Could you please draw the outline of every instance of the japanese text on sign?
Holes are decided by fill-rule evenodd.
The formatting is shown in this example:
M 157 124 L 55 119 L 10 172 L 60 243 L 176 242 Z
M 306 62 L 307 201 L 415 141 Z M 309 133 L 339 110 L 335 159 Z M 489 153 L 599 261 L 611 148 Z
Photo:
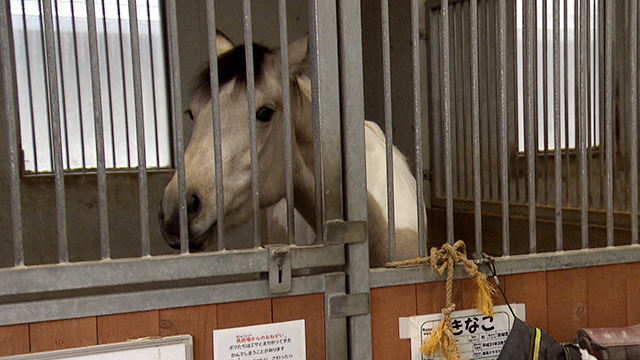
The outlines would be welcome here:
M 219 360 L 302 360 L 306 359 L 305 350 L 305 342 L 304 319 L 294 321 L 238 328 L 219 330 L 214 330 L 214 359 Z
M 488 317 L 475 310 L 456 311 L 451 314 L 453 332 L 459 344 L 460 356 L 462 360 L 493 360 L 497 359 L 508 336 L 514 321 L 513 316 L 506 305 L 494 307 L 494 317 Z M 445 358 L 437 352 L 434 357 L 427 357 L 422 355 L 419 350 L 420 346 L 424 343 L 438 326 L 442 318 L 443 314 L 435 314 L 405 318 L 400 318 L 400 338 L 411 338 L 412 360 L 440 360 Z M 511 305 L 516 315 L 524 321 L 525 313 L 524 304 Z

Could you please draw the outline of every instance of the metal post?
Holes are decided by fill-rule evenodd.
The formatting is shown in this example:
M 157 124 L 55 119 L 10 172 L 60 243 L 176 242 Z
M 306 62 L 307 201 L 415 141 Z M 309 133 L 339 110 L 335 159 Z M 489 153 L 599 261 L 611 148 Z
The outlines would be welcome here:
M 562 194 L 563 190 L 562 183 L 561 140 L 561 136 L 560 89 L 560 78 L 561 74 L 560 69 L 560 0 L 553 0 L 553 72 L 554 112 L 554 161 L 555 171 L 554 175 L 555 179 L 555 217 L 556 251 L 563 251 L 562 211 L 563 207 Z
M 638 27 L 638 5 L 636 1 L 631 1 L 629 15 L 630 15 L 629 38 L 629 98 L 629 106 L 630 136 L 629 140 L 630 148 L 630 187 L 631 205 L 630 207 L 632 244 L 638 244 L 638 133 L 637 118 L 638 114 L 637 107 L 637 63 L 638 37 L 637 33 Z
M 498 24 L 498 29 L 499 79 L 499 97 L 500 141 L 501 147 L 500 156 L 501 188 L 502 222 L 503 255 L 509 255 L 510 251 L 509 240 L 509 193 L 508 170 L 509 166 L 508 157 L 507 115 L 507 82 L 506 73 L 507 69 L 506 58 L 506 4 L 505 0 L 499 0 L 498 5 L 498 11 L 499 15 Z
M 535 119 L 538 115 L 535 111 L 534 94 L 535 84 L 534 70 L 535 62 L 534 56 L 535 42 L 535 30 L 536 26 L 534 14 L 536 5 L 534 1 L 528 1 L 524 3 L 524 27 L 525 31 L 524 60 L 525 72 L 524 76 L 525 106 L 525 126 L 526 132 L 525 136 L 527 167 L 527 178 L 529 225 L 529 249 L 530 253 L 536 253 L 537 246 L 536 241 L 536 165 L 535 160 L 537 145 L 535 142 Z
M 451 131 L 450 86 L 449 43 L 449 27 L 448 0 L 441 0 L 441 25 L 440 40 L 442 55 L 442 93 L 443 103 L 444 141 L 444 161 L 445 181 L 447 232 L 447 242 L 453 244 L 454 238 L 453 199 L 452 149 Z

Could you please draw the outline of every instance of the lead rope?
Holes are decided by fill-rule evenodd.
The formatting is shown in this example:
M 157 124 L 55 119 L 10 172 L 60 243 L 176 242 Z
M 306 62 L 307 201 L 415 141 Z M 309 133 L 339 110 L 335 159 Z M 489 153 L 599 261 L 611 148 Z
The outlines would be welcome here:
M 385 267 L 397 267 L 410 265 L 423 264 L 429 262 L 436 273 L 441 277 L 447 270 L 446 289 L 446 306 L 442 310 L 444 316 L 437 328 L 419 349 L 424 356 L 432 356 L 439 347 L 447 360 L 459 360 L 459 348 L 453 332 L 450 314 L 455 310 L 455 305 L 452 301 L 453 281 L 453 276 L 455 264 L 462 262 L 465 270 L 478 286 L 478 291 L 474 300 L 474 305 L 482 314 L 493 317 L 493 297 L 496 291 L 488 281 L 486 275 L 479 271 L 476 264 L 469 260 L 466 255 L 466 244 L 461 239 L 452 245 L 447 243 L 439 249 L 432 248 L 429 257 L 396 262 L 387 263 Z

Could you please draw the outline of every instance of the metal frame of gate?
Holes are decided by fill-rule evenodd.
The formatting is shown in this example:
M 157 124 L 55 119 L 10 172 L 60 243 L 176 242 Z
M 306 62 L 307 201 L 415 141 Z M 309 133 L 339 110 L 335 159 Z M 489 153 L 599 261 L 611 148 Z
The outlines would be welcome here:
M 371 358 L 371 320 L 369 312 L 370 288 L 438 280 L 429 267 L 369 270 L 368 246 L 363 225 L 367 221 L 363 125 L 364 113 L 360 0 L 337 1 L 309 0 L 314 132 L 320 140 L 316 145 L 318 193 L 318 213 L 322 215 L 322 246 L 300 247 L 291 245 L 188 255 L 186 200 L 181 198 L 181 255 L 149 256 L 149 248 L 145 156 L 140 96 L 136 96 L 140 160 L 138 174 L 140 193 L 142 258 L 111 260 L 109 254 L 108 216 L 104 158 L 99 158 L 97 171 L 100 212 L 102 261 L 69 263 L 67 251 L 64 176 L 61 160 L 59 122 L 56 106 L 52 107 L 51 122 L 53 127 L 59 250 L 59 264 L 26 266 L 23 258 L 16 97 L 10 17 L 6 1 L 0 2 L 0 55 L 4 96 L 2 109 L 7 119 L 14 256 L 14 268 L 0 269 L 0 325 L 57 319 L 321 292 L 325 294 L 325 320 L 327 358 Z M 637 244 L 637 217 L 632 216 L 633 244 L 613 248 L 613 208 L 609 205 L 606 210 L 608 247 L 530 255 L 506 256 L 496 260 L 497 272 L 504 274 L 629 262 L 640 260 L 640 248 Z M 182 127 L 178 123 L 182 116 L 179 67 L 175 1 L 167 1 L 167 12 L 174 132 L 180 193 L 185 194 Z M 415 139 L 421 140 L 421 125 L 419 0 L 411 0 L 411 15 Z M 506 141 L 506 83 L 505 62 L 506 0 L 498 0 L 499 103 L 501 140 Z M 478 159 L 478 69 L 477 0 L 471 0 L 471 44 L 474 158 Z M 612 99 L 612 1 L 607 1 L 605 83 L 606 127 L 610 136 L 613 116 Z M 382 0 L 383 46 L 387 143 L 392 144 L 390 103 L 388 1 Z M 444 133 L 444 164 L 452 164 L 450 84 L 446 81 L 441 84 Z M 508 158 L 505 150 L 500 153 L 500 184 L 503 196 L 501 205 L 503 239 L 509 240 Z M 443 77 L 449 78 L 449 1 L 442 0 L 440 14 L 441 60 Z M 208 0 L 211 75 L 214 105 L 217 98 L 214 8 L 212 0 Z M 451 167 L 445 167 L 447 238 L 452 243 L 454 234 L 454 210 Z M 55 49 L 52 35 L 51 0 L 43 0 L 49 68 L 55 68 Z M 481 199 L 479 195 L 479 163 L 473 162 L 476 242 L 481 250 Z M 87 0 L 92 64 L 97 64 L 93 1 Z M 529 198 L 531 253 L 536 253 L 535 238 L 536 208 L 534 186 Z M 99 76 L 95 70 L 92 76 L 96 129 L 101 129 Z M 528 36 L 526 61 L 530 70 L 534 62 L 531 39 L 533 8 L 526 6 Z M 251 43 L 250 0 L 243 0 L 245 44 Z M 293 270 L 342 267 L 343 271 L 290 277 Z M 281 45 L 286 46 L 286 0 L 280 0 Z M 612 140 L 607 136 L 607 187 L 611 186 Z M 416 145 L 416 177 L 422 179 L 422 150 Z M 420 255 L 424 255 L 426 247 L 426 223 L 420 226 Z M 637 214 L 637 152 L 634 157 L 636 177 L 630 180 L 636 193 L 632 207 Z M 528 178 L 533 182 L 533 149 L 527 152 Z M 253 92 L 253 66 L 247 66 L 249 94 Z M 140 89 L 140 64 L 134 67 L 134 87 Z M 287 195 L 288 208 L 293 210 L 292 185 L 289 181 Z M 557 218 L 557 240 L 562 240 L 562 213 Z M 527 101 L 532 98 L 532 72 L 528 73 Z M 585 236 L 587 204 L 582 206 L 582 229 Z M 219 128 L 219 110 L 213 106 L 214 128 Z M 212 283 L 211 279 L 220 277 L 237 280 L 229 283 Z M 57 87 L 50 88 L 51 103 L 57 104 Z M 637 30 L 637 10 L 634 6 L 630 23 Z M 635 98 L 636 76 L 633 72 L 630 99 Z M 389 202 L 393 201 L 393 178 L 389 175 Z M 632 128 L 636 129 L 637 108 L 632 106 Z M 632 47 L 630 63 L 635 65 L 637 47 Z M 57 84 L 56 71 L 48 73 L 50 83 Z M 253 149 L 254 187 L 257 182 L 255 167 L 257 156 Z M 130 16 L 135 20 L 135 2 L 130 2 Z M 252 62 L 252 48 L 247 46 L 247 64 Z M 554 40 L 559 36 L 554 16 Z M 137 48 L 137 36 L 132 36 L 132 48 Z M 139 54 L 133 52 L 134 64 L 139 63 Z M 637 42 L 636 31 L 632 31 L 632 43 Z M 527 102 L 527 112 L 532 113 L 532 103 Z M 284 281 L 278 281 L 278 273 L 284 273 Z M 132 20 L 132 35 L 138 32 Z M 418 196 L 422 199 L 422 189 L 418 185 Z M 580 153 L 586 149 L 581 140 Z M 553 0 L 555 10 L 560 0 Z M 290 132 L 290 118 L 285 123 Z M 259 207 L 254 196 L 254 210 Z M 255 126 L 252 133 L 255 148 Z M 554 69 L 560 64 L 555 58 Z

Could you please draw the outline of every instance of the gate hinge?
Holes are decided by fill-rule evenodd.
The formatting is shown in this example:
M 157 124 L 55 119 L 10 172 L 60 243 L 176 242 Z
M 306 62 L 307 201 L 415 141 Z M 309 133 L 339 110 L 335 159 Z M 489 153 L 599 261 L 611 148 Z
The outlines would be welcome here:
M 290 245 L 269 245 L 265 247 L 269 250 L 268 251 L 269 290 L 270 294 L 279 294 L 291 291 L 291 260 Z
M 364 242 L 367 238 L 367 222 L 363 221 L 351 221 L 333 220 L 327 222 L 325 228 L 327 244 L 332 245 L 338 245 L 350 243 Z
M 334 295 L 329 298 L 329 314 L 330 318 L 342 318 L 352 316 L 368 314 L 370 311 L 370 298 L 369 293 L 361 293 L 357 294 L 338 294 Z

